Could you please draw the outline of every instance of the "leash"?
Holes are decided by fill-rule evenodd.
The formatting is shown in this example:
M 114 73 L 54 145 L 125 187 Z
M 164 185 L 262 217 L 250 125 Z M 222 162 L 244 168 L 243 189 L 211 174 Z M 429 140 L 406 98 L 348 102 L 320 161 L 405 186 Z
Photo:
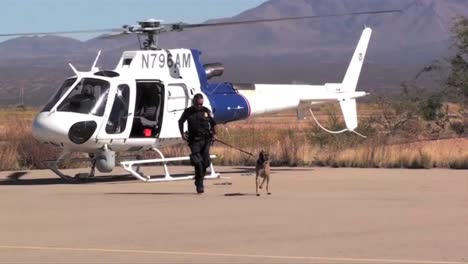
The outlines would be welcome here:
M 213 140 L 216 141 L 229 147 L 237 150 L 243 153 L 247 154 L 251 156 L 255 156 L 253 154 L 243 150 L 239 148 L 233 146 L 229 144 L 218 139 Z

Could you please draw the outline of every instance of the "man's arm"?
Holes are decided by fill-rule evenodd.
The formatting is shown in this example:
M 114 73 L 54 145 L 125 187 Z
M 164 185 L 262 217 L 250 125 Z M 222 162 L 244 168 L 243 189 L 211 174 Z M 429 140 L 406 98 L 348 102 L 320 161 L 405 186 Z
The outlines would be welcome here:
M 216 136 L 216 124 L 217 126 L 215 119 L 214 121 L 214 117 L 212 113 L 209 109 L 207 109 L 210 119 L 209 119 L 211 130 L 211 134 L 212 132 L 213 136 Z
M 188 139 L 183 130 L 184 128 L 184 124 L 185 122 L 188 118 L 188 109 L 185 109 L 178 122 L 179 127 L 179 131 L 181 136 L 184 140 L 188 140 Z

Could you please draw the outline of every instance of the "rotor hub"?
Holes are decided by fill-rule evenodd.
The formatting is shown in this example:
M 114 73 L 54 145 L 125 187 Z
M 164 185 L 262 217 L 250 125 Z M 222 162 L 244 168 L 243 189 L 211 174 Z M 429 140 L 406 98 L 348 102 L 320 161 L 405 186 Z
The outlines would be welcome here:
M 135 32 L 143 34 L 146 36 L 146 40 L 142 43 L 141 48 L 145 49 L 146 50 L 153 50 L 157 49 L 158 36 L 163 30 L 164 32 L 164 27 L 162 24 L 162 20 L 150 19 L 147 20 L 138 22 L 139 26 L 139 28 L 133 29 L 133 32 Z
M 164 21 L 160 20 L 153 19 L 149 19 L 145 21 L 142 21 L 138 22 L 142 30 L 148 30 L 148 31 L 161 29 L 162 28 L 161 23 Z

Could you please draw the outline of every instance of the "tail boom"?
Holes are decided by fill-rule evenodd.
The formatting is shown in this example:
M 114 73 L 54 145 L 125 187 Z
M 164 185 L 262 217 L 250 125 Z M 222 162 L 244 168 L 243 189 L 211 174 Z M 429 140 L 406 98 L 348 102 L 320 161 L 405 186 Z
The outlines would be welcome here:
M 249 89 L 243 89 L 234 87 L 235 93 L 242 96 L 249 106 L 249 113 L 248 117 L 263 114 L 277 112 L 290 109 L 297 109 L 300 105 L 309 104 L 317 104 L 333 102 L 339 102 L 342 110 L 346 125 L 348 130 L 352 131 L 356 128 L 358 123 L 357 118 L 356 99 L 365 96 L 366 92 L 356 91 L 357 85 L 364 61 L 372 31 L 370 28 L 365 28 L 360 39 L 352 58 L 342 83 L 327 83 L 323 85 L 290 85 L 268 84 L 259 84 L 251 85 Z M 234 105 L 228 109 L 236 109 L 241 107 Z

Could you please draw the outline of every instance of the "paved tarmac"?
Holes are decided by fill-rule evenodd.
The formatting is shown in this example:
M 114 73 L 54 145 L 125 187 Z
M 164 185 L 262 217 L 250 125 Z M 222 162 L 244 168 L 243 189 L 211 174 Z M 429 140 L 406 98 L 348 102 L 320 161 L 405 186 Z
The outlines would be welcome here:
M 468 172 L 452 170 L 414 170 L 299 168 L 273 168 L 270 196 L 264 195 L 256 197 L 252 168 L 218 167 L 219 171 L 230 179 L 206 181 L 206 194 L 196 196 L 192 181 L 147 184 L 122 176 L 106 176 L 80 184 L 65 184 L 48 171 L 31 171 L 24 175 L 0 171 L 0 263 L 282 263 L 468 263 Z M 175 167 L 175 173 L 191 172 L 191 167 Z

